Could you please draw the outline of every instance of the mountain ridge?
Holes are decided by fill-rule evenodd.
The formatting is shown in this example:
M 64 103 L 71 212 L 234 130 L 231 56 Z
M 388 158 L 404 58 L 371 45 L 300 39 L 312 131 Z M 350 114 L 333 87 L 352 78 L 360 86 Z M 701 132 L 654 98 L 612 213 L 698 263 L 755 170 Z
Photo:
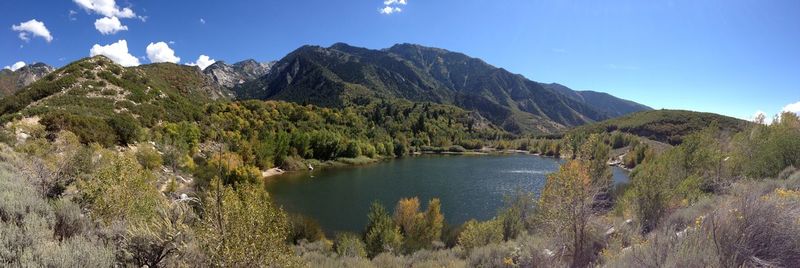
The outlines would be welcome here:
M 41 62 L 37 62 L 32 64 L 24 66 L 14 71 L 6 69 L 0 70 L 0 97 L 8 96 L 47 75 L 56 69 L 51 66 Z
M 397 44 L 391 47 L 379 50 L 356 47 L 343 43 L 335 43 L 328 48 L 308 45 L 300 47 L 277 62 L 271 72 L 255 80 L 238 85 L 233 89 L 239 99 L 275 99 L 333 107 L 367 103 L 375 99 L 398 98 L 419 102 L 430 102 L 454 105 L 471 111 L 475 111 L 507 130 L 516 133 L 553 133 L 570 127 L 603 120 L 624 112 L 614 113 L 597 108 L 586 102 L 545 87 L 520 75 L 491 65 L 480 59 L 470 57 L 462 53 L 412 44 Z M 636 111 L 650 108 L 642 105 L 632 108 Z

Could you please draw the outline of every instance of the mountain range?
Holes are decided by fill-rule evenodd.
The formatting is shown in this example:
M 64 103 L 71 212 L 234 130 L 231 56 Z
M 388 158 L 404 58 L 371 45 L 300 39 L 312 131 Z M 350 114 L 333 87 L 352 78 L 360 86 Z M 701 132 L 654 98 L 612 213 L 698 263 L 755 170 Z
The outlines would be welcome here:
M 464 109 L 477 112 L 505 130 L 515 133 L 553 133 L 570 127 L 603 120 L 637 111 L 651 110 L 649 107 L 605 94 L 586 91 L 575 91 L 565 87 L 542 84 L 460 53 L 412 44 L 398 44 L 386 49 L 376 50 L 351 46 L 343 43 L 338 43 L 328 47 L 304 46 L 292 52 L 277 62 L 269 73 L 257 79 L 235 86 L 233 90 L 238 98 L 273 99 L 335 107 L 365 104 L 377 99 L 395 98 L 406 99 L 417 102 L 430 102 L 455 105 Z
M 400 44 L 381 50 L 362 48 L 338 43 L 329 47 L 303 46 L 275 62 L 261 62 L 247 60 L 231 64 L 219 61 L 204 69 L 161 63 L 124 68 L 103 57 L 95 57 L 75 62 L 55 72 L 57 76 L 43 83 L 28 85 L 52 72 L 52 68 L 44 64 L 34 64 L 12 72 L 4 70 L 0 76 L 2 95 L 12 95 L 0 101 L 0 112 L 5 116 L 24 109 L 28 105 L 41 104 L 43 98 L 60 100 L 66 97 L 53 98 L 49 95 L 77 95 L 115 99 L 123 96 L 133 103 L 151 105 L 155 102 L 171 106 L 159 108 L 166 112 L 175 103 L 200 105 L 204 102 L 219 99 L 243 100 L 248 99 L 277 100 L 335 108 L 362 105 L 385 100 L 401 100 L 452 105 L 468 111 L 511 133 L 548 134 L 562 132 L 568 128 L 621 116 L 635 112 L 651 110 L 649 107 L 604 93 L 589 91 L 576 91 L 562 85 L 540 83 L 491 65 L 480 59 L 442 49 L 410 44 Z M 80 94 L 64 92 L 76 88 Z M 145 103 L 129 97 L 148 99 Z M 199 96 L 181 96 L 200 92 Z M 62 88 L 47 88 L 57 84 Z M 27 85 L 27 90 L 16 91 Z M 154 85 L 153 81 L 163 82 Z

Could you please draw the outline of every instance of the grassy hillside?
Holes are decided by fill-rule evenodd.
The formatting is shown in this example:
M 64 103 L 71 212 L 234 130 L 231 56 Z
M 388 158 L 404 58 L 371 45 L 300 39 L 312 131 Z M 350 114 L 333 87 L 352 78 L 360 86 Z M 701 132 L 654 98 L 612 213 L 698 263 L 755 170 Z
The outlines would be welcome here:
M 712 124 L 716 124 L 722 129 L 727 131 L 736 132 L 740 131 L 746 128 L 750 123 L 744 120 L 716 114 L 679 110 L 654 110 L 650 111 L 639 112 L 624 116 L 596 123 L 578 127 L 567 132 L 568 134 L 612 132 L 616 130 L 627 133 L 670 144 L 680 144 L 685 136 L 709 127 Z
M 20 91 L 0 100 L 0 120 L 5 122 L 24 117 L 39 117 L 49 130 L 69 130 L 77 134 L 83 142 L 98 142 L 105 145 L 128 142 L 126 136 L 134 135 L 142 127 L 152 127 L 160 122 L 195 121 L 201 118 L 204 104 L 220 97 L 221 89 L 212 83 L 194 67 L 171 64 L 155 64 L 129 68 L 124 68 L 101 56 L 97 56 L 74 62 L 50 74 Z

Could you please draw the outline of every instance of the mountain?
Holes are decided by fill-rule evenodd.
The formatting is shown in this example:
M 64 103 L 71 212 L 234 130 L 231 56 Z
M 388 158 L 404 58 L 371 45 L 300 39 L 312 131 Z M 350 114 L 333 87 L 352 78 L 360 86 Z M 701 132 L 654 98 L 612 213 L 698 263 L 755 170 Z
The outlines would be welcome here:
M 24 88 L 0 100 L 0 121 L 6 122 L 23 117 L 38 117 L 50 131 L 62 129 L 69 130 L 78 135 L 83 142 L 97 142 L 105 145 L 114 144 L 124 133 L 113 133 L 121 131 L 120 126 L 124 128 L 152 127 L 163 122 L 196 121 L 202 117 L 205 104 L 229 95 L 226 91 L 200 72 L 199 68 L 169 63 L 159 63 L 126 68 L 116 64 L 104 56 L 96 56 L 77 61 L 55 71 Z
M 8 96 L 54 71 L 54 68 L 44 63 L 33 63 L 35 64 L 28 65 L 13 71 L 6 69 L 0 70 L 0 97 Z
M 652 110 L 652 108 L 629 100 L 618 98 L 607 93 L 586 90 L 584 91 L 577 91 L 563 85 L 556 83 L 548 83 L 550 84 L 540 83 L 543 87 L 560 93 L 572 99 L 583 103 L 600 112 L 605 114 L 611 118 L 618 117 L 635 112 Z
M 680 144 L 685 136 L 704 129 L 712 124 L 715 124 L 724 131 L 733 132 L 738 132 L 746 128 L 751 122 L 735 118 L 717 114 L 682 110 L 653 110 L 649 111 L 637 112 L 628 115 L 578 127 L 573 129 L 568 132 L 573 134 L 582 133 L 594 133 L 619 131 L 674 145 Z
M 516 133 L 555 133 L 570 127 L 612 118 L 615 113 L 593 107 L 607 101 L 587 100 L 596 96 L 576 98 L 502 69 L 490 65 L 479 59 L 455 52 L 412 44 L 399 44 L 386 49 L 374 50 L 337 43 L 330 47 L 304 46 L 294 51 L 279 61 L 267 75 L 233 88 L 238 98 L 274 99 L 336 107 L 365 104 L 378 99 L 406 99 L 417 102 L 430 102 L 454 105 L 475 112 L 508 131 Z
M 203 73 L 210 77 L 218 84 L 227 88 L 231 88 L 242 83 L 254 80 L 264 75 L 270 71 L 275 62 L 267 62 L 261 63 L 251 59 L 248 59 L 231 65 L 227 64 L 223 61 L 218 61 L 204 69 Z

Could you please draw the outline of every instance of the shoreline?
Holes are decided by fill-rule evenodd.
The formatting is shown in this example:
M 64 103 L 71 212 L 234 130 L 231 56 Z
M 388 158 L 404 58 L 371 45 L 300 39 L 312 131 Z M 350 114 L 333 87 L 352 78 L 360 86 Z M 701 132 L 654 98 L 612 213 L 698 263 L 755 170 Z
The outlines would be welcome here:
M 316 169 L 324 169 L 342 167 L 353 167 L 363 165 L 367 165 L 384 161 L 391 161 L 399 157 L 391 157 L 371 158 L 362 156 L 355 158 L 340 158 L 333 160 L 322 161 L 314 159 L 302 159 L 304 166 L 310 166 Z M 403 157 L 411 157 L 425 155 L 458 155 L 475 156 L 504 155 L 519 154 L 536 156 L 546 158 L 552 158 L 561 159 L 561 157 L 543 155 L 523 150 L 496 150 L 492 148 L 485 147 L 477 150 L 470 150 L 463 152 L 441 151 L 443 152 L 429 151 L 423 151 L 415 152 Z M 267 170 L 262 170 L 262 179 L 267 180 L 280 175 L 304 171 L 308 171 L 308 169 L 292 170 L 285 170 L 278 167 L 274 167 Z

